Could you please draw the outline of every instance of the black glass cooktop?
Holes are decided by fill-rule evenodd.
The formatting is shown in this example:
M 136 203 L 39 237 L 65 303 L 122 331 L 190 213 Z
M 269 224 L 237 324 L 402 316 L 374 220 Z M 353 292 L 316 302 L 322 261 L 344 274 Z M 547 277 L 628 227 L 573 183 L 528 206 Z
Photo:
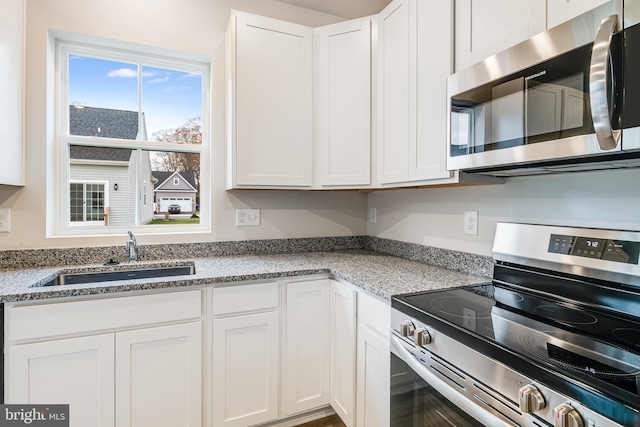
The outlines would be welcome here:
M 626 316 L 619 312 L 600 309 L 567 299 L 494 283 L 485 285 L 431 292 L 401 295 L 394 298 L 394 308 L 404 311 L 400 306 L 411 307 L 411 315 L 421 322 L 447 333 L 443 328 L 451 328 L 466 332 L 465 344 L 472 343 L 474 339 L 492 343 L 535 363 L 572 377 L 626 401 L 636 401 L 640 395 L 640 320 L 632 315 Z M 587 286 L 582 292 L 591 291 Z

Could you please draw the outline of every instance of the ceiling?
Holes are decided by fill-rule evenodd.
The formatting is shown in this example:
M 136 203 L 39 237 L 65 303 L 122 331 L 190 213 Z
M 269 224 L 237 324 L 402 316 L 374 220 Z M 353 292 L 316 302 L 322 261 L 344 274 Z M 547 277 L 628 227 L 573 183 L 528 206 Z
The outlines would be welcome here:
M 279 0 L 287 3 L 341 17 L 348 19 L 353 19 L 379 13 L 392 0 Z

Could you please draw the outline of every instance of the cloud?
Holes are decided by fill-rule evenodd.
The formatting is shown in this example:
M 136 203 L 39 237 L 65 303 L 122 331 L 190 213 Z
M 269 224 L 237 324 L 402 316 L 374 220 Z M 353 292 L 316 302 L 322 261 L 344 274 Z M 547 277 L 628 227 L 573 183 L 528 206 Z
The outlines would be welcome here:
M 132 69 L 128 68 L 123 68 L 115 70 L 109 71 L 108 75 L 109 77 L 122 78 L 133 78 L 137 77 L 137 70 Z
M 169 76 L 164 76 L 166 77 L 161 77 L 153 79 L 146 80 L 147 83 L 160 83 L 168 81 L 170 79 Z
M 177 85 L 171 85 L 173 86 L 169 86 L 164 89 L 166 91 L 180 91 L 187 90 L 191 87 L 182 85 L 183 86 Z

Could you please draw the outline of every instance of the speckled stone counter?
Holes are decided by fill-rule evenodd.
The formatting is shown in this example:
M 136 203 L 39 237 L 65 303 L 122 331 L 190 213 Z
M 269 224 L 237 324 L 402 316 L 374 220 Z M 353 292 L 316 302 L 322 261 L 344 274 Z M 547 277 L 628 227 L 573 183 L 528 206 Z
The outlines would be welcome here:
M 60 273 L 132 268 L 132 264 L 124 263 L 114 267 L 105 267 L 100 264 L 77 267 L 55 267 L 0 271 L 0 302 L 36 300 L 132 291 L 194 286 L 232 284 L 250 280 L 265 280 L 283 277 L 292 277 L 319 274 L 330 274 L 353 284 L 374 295 L 387 300 L 396 294 L 485 283 L 490 280 L 487 275 L 472 274 L 365 249 L 347 249 L 345 250 L 276 254 L 216 256 L 165 261 L 150 261 L 134 263 L 135 268 L 143 268 L 151 266 L 170 266 L 194 263 L 195 275 L 96 283 L 77 285 L 42 286 Z

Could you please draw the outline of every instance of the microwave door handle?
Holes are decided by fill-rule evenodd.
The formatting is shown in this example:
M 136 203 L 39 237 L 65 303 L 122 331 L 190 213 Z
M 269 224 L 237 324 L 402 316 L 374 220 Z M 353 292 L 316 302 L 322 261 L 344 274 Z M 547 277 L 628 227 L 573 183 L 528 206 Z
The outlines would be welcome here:
M 612 39 L 614 32 L 618 30 L 618 15 L 611 15 L 603 20 L 597 33 L 594 42 L 590 64 L 589 81 L 590 104 L 593 123 L 599 146 L 603 150 L 610 150 L 617 147 L 620 137 L 620 130 L 613 130 L 611 124 L 609 117 L 609 100 L 607 96 L 607 89 L 608 85 L 607 70 L 610 57 L 610 50 Z

